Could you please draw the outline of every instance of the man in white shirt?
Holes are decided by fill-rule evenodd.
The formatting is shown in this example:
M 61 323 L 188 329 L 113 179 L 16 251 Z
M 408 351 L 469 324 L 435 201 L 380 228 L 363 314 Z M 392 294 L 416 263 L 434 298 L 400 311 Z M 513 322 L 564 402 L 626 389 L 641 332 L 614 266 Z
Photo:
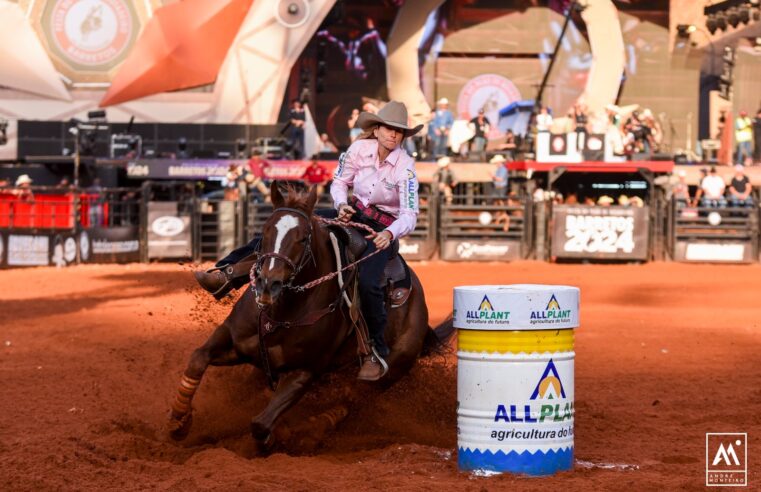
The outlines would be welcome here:
M 703 179 L 700 186 L 703 191 L 701 202 L 702 207 L 718 207 L 722 208 L 726 206 L 725 192 L 726 186 L 724 179 L 717 175 L 715 167 L 712 167 L 708 176 Z
M 542 106 L 539 113 L 536 117 L 536 128 L 538 132 L 549 132 L 551 127 L 553 123 L 553 119 L 551 115 L 550 115 L 546 106 Z

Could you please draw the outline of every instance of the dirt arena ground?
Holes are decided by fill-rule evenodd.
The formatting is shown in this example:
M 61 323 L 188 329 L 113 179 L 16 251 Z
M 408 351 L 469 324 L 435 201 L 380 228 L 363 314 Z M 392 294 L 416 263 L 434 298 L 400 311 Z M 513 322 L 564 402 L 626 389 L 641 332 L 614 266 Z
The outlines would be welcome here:
M 696 490 L 705 488 L 705 432 L 749 432 L 749 489 L 761 487 L 761 363 L 761 267 L 663 264 L 633 265 L 557 265 L 529 262 L 506 264 L 451 264 L 432 262 L 414 264 L 424 284 L 434 324 L 451 312 L 452 286 L 464 284 L 505 283 L 550 283 L 578 285 L 582 293 L 582 326 L 576 335 L 576 469 L 550 478 L 480 477 L 458 472 L 456 464 L 456 362 L 454 354 L 422 360 L 409 376 L 386 391 L 353 383 L 352 372 L 326 377 L 284 420 L 275 451 L 267 457 L 256 456 L 248 432 L 248 422 L 270 397 L 259 373 L 249 367 L 210 368 L 196 398 L 194 428 L 182 445 L 168 439 L 163 429 L 169 405 L 190 351 L 202 343 L 233 302 L 213 303 L 192 282 L 188 265 L 83 266 L 71 268 L 0 271 L 0 490 L 499 490 Z M 324 412 L 334 412 L 343 395 L 350 394 L 349 413 L 336 430 L 327 433 Z

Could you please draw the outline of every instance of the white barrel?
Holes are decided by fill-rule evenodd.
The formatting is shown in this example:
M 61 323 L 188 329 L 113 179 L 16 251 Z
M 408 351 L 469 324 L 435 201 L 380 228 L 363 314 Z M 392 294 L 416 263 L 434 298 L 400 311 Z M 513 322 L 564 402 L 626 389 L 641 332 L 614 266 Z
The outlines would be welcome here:
M 535 475 L 546 475 L 573 468 L 574 378 L 574 329 L 579 326 L 579 288 L 567 286 L 521 284 L 500 286 L 470 286 L 456 287 L 454 293 L 454 325 L 458 330 L 458 463 L 460 470 L 484 470 Z

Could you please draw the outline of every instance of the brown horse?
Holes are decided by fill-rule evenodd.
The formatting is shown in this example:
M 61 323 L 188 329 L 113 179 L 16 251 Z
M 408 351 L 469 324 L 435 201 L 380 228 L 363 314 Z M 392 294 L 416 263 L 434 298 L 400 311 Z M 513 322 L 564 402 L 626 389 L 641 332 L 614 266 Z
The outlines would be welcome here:
M 206 343 L 192 353 L 170 413 L 169 432 L 174 439 L 183 439 L 189 431 L 192 419 L 192 399 L 208 365 L 229 366 L 250 362 L 268 375 L 279 375 L 274 395 L 264 410 L 251 421 L 251 431 L 254 438 L 266 447 L 273 443 L 272 432 L 278 418 L 302 397 L 316 377 L 357 360 L 357 343 L 348 311 L 343 301 L 343 291 L 336 280 L 327 281 L 306 290 L 297 287 L 336 271 L 337 267 L 328 230 L 312 215 L 317 196 L 314 188 L 307 194 L 290 190 L 286 201 L 274 183 L 271 190 L 274 210 L 264 226 L 254 292 L 248 287 L 223 323 L 217 327 Z M 385 384 L 392 383 L 409 371 L 422 351 L 444 343 L 453 333 L 451 319 L 432 330 L 428 325 L 428 315 L 422 285 L 411 270 L 411 294 L 403 306 L 389 310 L 386 337 L 391 352 L 388 358 L 389 372 L 381 381 Z

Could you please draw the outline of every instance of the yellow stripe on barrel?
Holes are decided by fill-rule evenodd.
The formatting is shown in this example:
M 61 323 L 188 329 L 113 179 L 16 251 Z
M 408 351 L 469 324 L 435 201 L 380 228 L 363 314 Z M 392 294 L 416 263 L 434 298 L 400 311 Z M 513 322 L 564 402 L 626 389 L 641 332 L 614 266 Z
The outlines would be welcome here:
M 574 329 L 553 330 L 511 331 L 469 330 L 458 330 L 458 350 L 467 352 L 526 353 L 563 352 L 574 351 Z

